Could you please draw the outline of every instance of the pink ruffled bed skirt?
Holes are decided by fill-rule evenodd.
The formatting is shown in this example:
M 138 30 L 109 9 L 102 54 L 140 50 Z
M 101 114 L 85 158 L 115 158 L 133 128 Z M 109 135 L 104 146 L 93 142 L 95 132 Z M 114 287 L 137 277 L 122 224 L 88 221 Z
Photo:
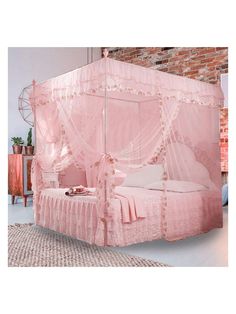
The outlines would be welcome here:
M 66 197 L 62 189 L 46 189 L 41 192 L 39 203 L 34 207 L 35 211 L 35 220 L 36 224 L 93 244 L 101 246 L 105 245 L 114 246 L 126 246 L 131 244 L 163 238 L 170 241 L 181 239 L 207 232 L 212 229 L 222 227 L 222 209 L 220 199 L 218 193 L 206 191 L 187 193 L 178 193 L 168 192 L 167 197 L 167 206 L 165 210 L 164 217 L 160 206 L 162 193 L 157 191 L 145 191 L 144 195 L 148 198 L 145 203 L 145 211 L 146 217 L 130 223 L 123 223 L 118 200 L 112 200 L 112 205 L 114 209 L 112 217 L 108 219 L 106 228 L 104 222 L 98 217 L 97 210 L 97 202 L 96 197 Z

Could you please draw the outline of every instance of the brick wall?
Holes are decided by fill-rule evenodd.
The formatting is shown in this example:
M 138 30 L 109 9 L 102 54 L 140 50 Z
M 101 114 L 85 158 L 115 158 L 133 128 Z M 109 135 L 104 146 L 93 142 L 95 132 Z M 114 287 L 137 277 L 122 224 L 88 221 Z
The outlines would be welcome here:
M 131 47 L 125 48 L 109 47 L 109 57 L 122 61 L 128 62 L 156 69 L 162 71 L 195 79 L 214 84 L 220 84 L 220 75 L 224 73 L 228 73 L 228 49 L 225 47 L 197 47 L 193 48 L 177 47 Z M 220 121 L 221 125 L 221 140 L 220 144 L 221 148 L 221 157 L 222 171 L 228 171 L 228 113 L 227 109 L 222 109 Z

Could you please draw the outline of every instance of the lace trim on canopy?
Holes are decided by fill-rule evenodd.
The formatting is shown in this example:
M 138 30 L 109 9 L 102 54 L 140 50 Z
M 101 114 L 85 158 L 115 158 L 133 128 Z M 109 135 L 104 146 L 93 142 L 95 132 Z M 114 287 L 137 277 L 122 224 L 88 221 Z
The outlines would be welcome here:
M 166 237 L 167 229 L 166 211 L 167 209 L 167 188 L 166 184 L 167 176 L 166 153 L 166 140 L 167 132 L 164 117 L 165 114 L 164 109 L 164 105 L 163 100 L 160 96 L 159 100 L 160 106 L 160 114 L 161 132 L 162 142 L 161 147 L 163 154 L 163 159 L 162 163 L 163 167 L 162 184 L 163 190 L 161 198 L 161 204 L 160 202 L 161 208 L 161 234 L 164 239 Z M 179 106 L 179 104 L 175 113 L 171 121 L 171 124 L 177 115 L 179 110 L 178 111 Z
M 161 145 L 156 148 L 154 153 L 151 157 L 147 162 L 147 164 L 156 164 L 159 160 L 160 155 L 165 147 L 167 141 L 172 131 L 171 126 L 174 121 L 177 117 L 180 109 L 180 103 L 178 103 L 176 107 L 176 109 L 173 115 L 171 120 L 169 122 L 169 127 L 165 127 L 163 120 L 162 121 L 163 128 L 162 133 L 162 140 Z M 162 108 L 162 114 L 160 115 L 163 115 L 163 105 Z M 160 100 L 162 103 L 161 97 Z
M 193 145 L 193 144 L 190 138 L 186 136 L 182 136 L 177 132 L 179 131 L 174 131 L 172 135 L 171 133 L 171 138 L 166 136 L 165 143 L 164 145 L 164 140 L 160 147 L 149 160 L 148 164 L 156 164 L 163 163 L 164 158 L 163 156 L 165 149 L 166 145 L 168 145 L 172 143 L 178 143 L 183 144 L 187 146 L 191 149 L 195 156 L 196 160 L 197 161 L 201 163 L 208 169 L 211 179 L 214 183 L 215 180 L 214 177 L 216 166 L 211 158 L 210 159 L 206 152 Z
M 70 145 L 70 143 L 66 135 L 65 129 L 63 124 L 61 122 L 61 135 L 63 142 L 64 143 L 67 150 L 67 154 L 70 156 L 70 160 L 68 160 L 68 162 L 66 166 L 59 170 L 63 170 L 68 167 L 72 164 L 78 169 L 81 170 L 83 170 L 83 168 L 78 162 L 76 158 L 72 152 Z
M 193 144 L 191 140 L 188 136 L 180 136 L 180 134 L 176 130 L 173 134 L 173 138 L 170 139 L 169 137 L 167 140 L 166 145 L 177 142 L 183 144 L 184 144 L 190 148 L 193 152 L 195 156 L 196 160 L 203 164 L 207 169 L 213 182 L 215 181 L 213 177 L 215 173 L 217 175 L 216 170 L 215 172 L 216 166 L 213 160 L 210 158 L 209 157 L 206 152 L 195 146 Z
M 40 192 L 43 188 L 44 186 L 42 177 L 41 172 L 41 168 L 36 156 L 34 156 L 33 159 L 31 169 L 32 190 L 34 192 L 33 194 L 33 198 L 34 204 L 38 203 L 38 200 Z
M 140 88 L 135 88 L 129 85 L 129 81 L 133 83 L 134 80 L 121 78 L 108 79 L 108 84 L 102 83 L 95 80 L 82 81 L 78 84 L 65 87 L 54 87 L 52 83 L 49 86 L 44 84 L 35 86 L 39 89 L 36 93 L 34 104 L 37 106 L 48 104 L 52 102 L 64 100 L 68 99 L 69 100 L 82 96 L 83 94 L 100 95 L 104 96 L 106 88 L 108 93 L 111 92 L 125 93 L 137 96 L 158 98 L 161 96 L 163 101 L 168 100 L 182 102 L 188 104 L 195 104 L 203 106 L 216 107 L 221 107 L 223 104 L 223 97 L 221 97 L 209 94 L 202 95 L 202 91 L 190 92 L 184 91 L 179 89 L 162 87 L 160 82 L 157 81 L 156 84 L 149 84 L 145 83 L 145 86 L 141 86 Z M 127 81 L 128 83 L 124 85 L 124 81 Z
M 104 225 L 104 229 L 107 231 L 108 225 L 111 220 L 113 216 L 113 209 L 111 203 L 111 199 L 114 198 L 114 190 L 115 186 L 113 182 L 113 176 L 115 173 L 115 159 L 109 154 L 104 153 L 101 157 L 99 161 L 95 163 L 95 167 L 97 167 L 97 185 L 96 192 L 97 200 L 98 216 L 100 220 Z M 106 235 L 104 239 L 104 244 L 106 245 L 108 244 L 107 233 L 105 232 Z
M 159 71 L 151 68 L 147 68 L 132 64 L 122 62 L 108 58 L 104 58 L 93 63 L 87 65 L 83 67 L 36 85 L 35 92 L 35 100 L 38 105 L 42 105 L 57 100 L 77 97 L 85 93 L 97 94 L 104 95 L 105 89 L 109 92 L 115 92 L 126 93 L 139 96 L 150 97 L 158 97 L 160 92 L 163 100 L 171 98 L 174 101 L 180 101 L 186 103 L 195 103 L 199 105 L 218 107 L 223 105 L 223 94 L 221 90 L 218 86 L 211 84 Z

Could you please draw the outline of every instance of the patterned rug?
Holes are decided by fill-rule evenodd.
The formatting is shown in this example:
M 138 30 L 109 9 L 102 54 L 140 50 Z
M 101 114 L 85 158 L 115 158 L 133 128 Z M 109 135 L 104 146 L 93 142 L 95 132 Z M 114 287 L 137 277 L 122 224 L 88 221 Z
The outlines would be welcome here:
M 8 265 L 11 267 L 163 267 L 167 265 L 158 262 L 145 259 L 116 252 L 108 248 L 100 247 L 94 245 L 90 245 L 84 242 L 66 236 L 47 229 L 42 228 L 31 224 L 17 224 L 8 226 Z

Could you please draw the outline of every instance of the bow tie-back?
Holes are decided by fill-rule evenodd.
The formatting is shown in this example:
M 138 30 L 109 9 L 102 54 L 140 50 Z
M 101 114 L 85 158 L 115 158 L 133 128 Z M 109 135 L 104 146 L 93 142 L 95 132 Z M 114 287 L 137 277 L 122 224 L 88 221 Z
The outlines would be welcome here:
M 100 160 L 98 161 L 94 164 L 96 166 L 94 167 L 98 167 L 102 165 L 100 164 L 114 164 L 117 160 L 117 159 L 113 157 L 110 153 L 104 153 L 103 155 L 102 153 Z
M 115 162 L 118 160 L 109 153 L 103 153 L 99 161 L 98 161 L 93 165 L 98 168 L 97 179 L 97 192 L 98 202 L 99 214 L 100 218 L 104 218 L 104 213 L 106 215 L 105 216 L 110 216 L 110 203 L 109 201 L 112 196 L 113 190 L 112 181 L 112 177 L 115 173 L 114 168 Z M 104 189 L 106 189 L 106 194 L 104 194 Z M 106 213 L 106 214 L 104 212 L 105 209 Z

